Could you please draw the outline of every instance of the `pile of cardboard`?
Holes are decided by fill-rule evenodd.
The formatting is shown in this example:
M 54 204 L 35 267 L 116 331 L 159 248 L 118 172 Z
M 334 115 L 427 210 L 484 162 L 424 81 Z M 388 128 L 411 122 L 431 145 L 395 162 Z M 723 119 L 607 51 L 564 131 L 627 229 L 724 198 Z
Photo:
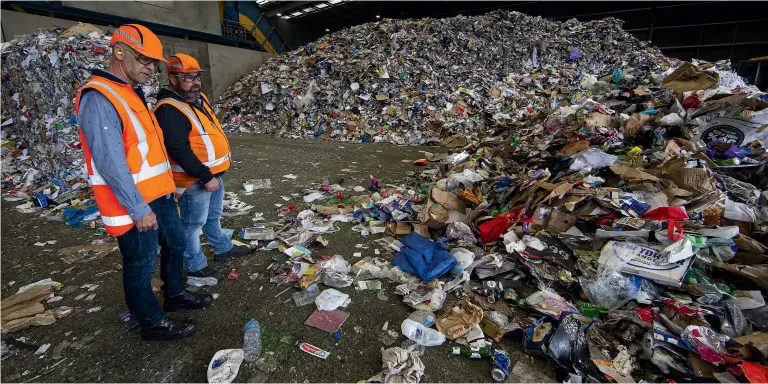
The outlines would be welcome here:
M 56 309 L 48 309 L 47 311 L 41 302 L 54 296 L 53 292 L 61 287 L 61 283 L 51 282 L 51 284 L 34 285 L 28 288 L 8 297 L 0 302 L 0 310 L 2 313 L 2 333 L 6 333 L 15 332 L 33 326 L 50 325 L 56 322 L 56 320 L 68 316 L 72 311 L 72 307 L 60 307 Z

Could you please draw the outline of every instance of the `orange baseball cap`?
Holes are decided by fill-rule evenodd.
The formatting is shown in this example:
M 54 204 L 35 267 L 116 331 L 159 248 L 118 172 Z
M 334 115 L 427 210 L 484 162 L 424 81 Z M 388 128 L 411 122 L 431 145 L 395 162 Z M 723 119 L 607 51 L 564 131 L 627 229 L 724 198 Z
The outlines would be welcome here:
M 177 53 L 169 57 L 166 65 L 166 69 L 168 73 L 190 73 L 205 72 L 200 66 L 197 60 L 193 57 L 189 55 L 181 53 Z
M 110 46 L 114 46 L 118 42 L 126 44 L 140 54 L 163 62 L 167 62 L 162 53 L 163 49 L 162 44 L 158 37 L 151 31 L 147 28 L 138 24 L 127 24 L 121 26 L 114 31 L 111 38 Z

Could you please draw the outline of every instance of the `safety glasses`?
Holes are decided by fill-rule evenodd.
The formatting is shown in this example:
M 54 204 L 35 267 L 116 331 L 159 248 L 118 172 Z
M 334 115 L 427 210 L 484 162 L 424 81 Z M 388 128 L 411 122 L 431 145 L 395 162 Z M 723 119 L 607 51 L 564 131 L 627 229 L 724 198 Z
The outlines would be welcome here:
M 188 74 L 180 74 L 176 73 L 178 74 L 173 74 L 171 75 L 181 79 L 185 82 L 188 83 L 201 82 L 202 78 L 202 74 L 199 73 L 194 75 Z
M 150 58 L 139 53 L 134 51 L 134 50 L 129 48 L 128 51 L 133 55 L 137 62 L 138 62 L 144 66 L 154 65 L 155 68 L 159 68 L 160 60 Z

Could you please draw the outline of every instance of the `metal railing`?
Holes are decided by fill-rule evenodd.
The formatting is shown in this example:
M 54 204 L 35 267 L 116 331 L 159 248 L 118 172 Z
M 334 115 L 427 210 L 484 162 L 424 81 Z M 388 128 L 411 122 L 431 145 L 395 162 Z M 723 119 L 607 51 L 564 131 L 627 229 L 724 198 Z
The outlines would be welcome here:
M 222 35 L 226 37 L 238 40 L 245 41 L 255 41 L 259 43 L 255 38 L 250 32 L 253 25 L 247 27 L 237 22 L 229 20 L 223 20 L 221 24 L 222 24 Z
M 275 27 L 271 26 L 270 30 L 266 34 L 256 25 L 261 21 L 261 17 L 255 24 L 247 23 L 242 23 L 230 20 L 222 20 L 222 32 L 223 36 L 233 39 L 242 41 L 255 42 L 259 45 L 262 51 L 276 53 L 283 52 L 290 49 L 286 42 L 280 37 L 279 33 Z M 264 40 L 260 41 L 253 33 L 258 30 L 264 36 Z M 274 35 L 278 38 L 279 46 L 275 45 L 275 42 L 271 41 L 270 37 Z M 269 43 L 274 52 L 270 51 L 269 47 L 264 47 Z

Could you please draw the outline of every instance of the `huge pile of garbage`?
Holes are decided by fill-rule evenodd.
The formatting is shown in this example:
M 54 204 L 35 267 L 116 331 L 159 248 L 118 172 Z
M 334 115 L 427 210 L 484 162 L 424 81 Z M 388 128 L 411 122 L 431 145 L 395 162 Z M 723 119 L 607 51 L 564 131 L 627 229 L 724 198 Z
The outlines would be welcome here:
M 42 30 L 35 34 L 17 36 L 2 45 L 2 180 L 4 190 L 18 192 L 26 196 L 47 190 L 57 199 L 59 193 L 73 192 L 70 186 L 85 187 L 83 157 L 73 106 L 76 92 L 91 76 L 91 69 L 105 69 L 109 52 L 110 35 L 89 24 L 78 24 L 68 29 L 57 28 L 50 30 Z M 158 82 L 156 76 L 152 83 L 143 87 L 149 102 L 153 101 L 152 96 L 157 94 Z
M 620 20 L 611 18 L 586 22 L 571 20 L 560 22 L 509 11 L 499 11 L 480 16 L 409 20 L 387 20 L 359 25 L 328 35 L 295 51 L 272 58 L 257 70 L 236 82 L 222 97 L 218 107 L 226 110 L 222 124 L 232 130 L 277 134 L 293 137 L 318 137 L 342 140 L 384 141 L 399 144 L 422 144 L 436 141 L 448 133 L 481 136 L 499 129 L 524 125 L 538 115 L 550 113 L 561 102 L 553 95 L 573 91 L 586 75 L 604 76 L 633 88 L 648 82 L 647 72 L 666 70 L 670 63 L 659 51 L 622 30 Z
M 488 360 L 493 378 L 503 382 L 510 371 L 508 354 L 510 343 L 553 364 L 557 382 L 612 382 L 704 380 L 764 382 L 768 376 L 768 311 L 763 293 L 768 287 L 768 179 L 765 171 L 768 115 L 768 95 L 748 86 L 723 63 L 694 62 L 673 62 L 671 70 L 653 75 L 659 82 L 640 84 L 585 77 L 571 93 L 551 95 L 558 101 L 551 114 L 533 115 L 525 126 L 478 140 L 459 135 L 444 138 L 441 149 L 413 162 L 427 168 L 410 174 L 405 185 L 390 185 L 373 178 L 367 189 L 357 186 L 353 192 L 338 184 L 322 185 L 303 196 L 312 207 L 295 214 L 287 210 L 285 227 L 263 239 L 276 239 L 265 248 L 284 251 L 270 268 L 272 282 L 294 284 L 296 305 L 316 304 L 319 311 L 337 311 L 339 327 L 345 318 L 349 296 L 338 289 L 381 290 L 383 281 L 392 281 L 404 304 L 416 310 L 399 328 L 410 341 L 382 353 L 415 368 L 408 380 L 419 381 L 424 368 L 418 357 L 426 347 L 453 342 L 455 354 Z M 341 255 L 320 258 L 308 247 L 324 243 L 321 235 L 335 230 L 334 222 L 351 222 L 362 236 L 381 236 L 375 242 L 391 252 L 349 261 Z M 379 338 L 387 347 L 396 340 L 397 332 L 385 329 Z M 265 227 L 246 229 L 264 234 Z M 536 370 L 518 367 L 519 374 Z

